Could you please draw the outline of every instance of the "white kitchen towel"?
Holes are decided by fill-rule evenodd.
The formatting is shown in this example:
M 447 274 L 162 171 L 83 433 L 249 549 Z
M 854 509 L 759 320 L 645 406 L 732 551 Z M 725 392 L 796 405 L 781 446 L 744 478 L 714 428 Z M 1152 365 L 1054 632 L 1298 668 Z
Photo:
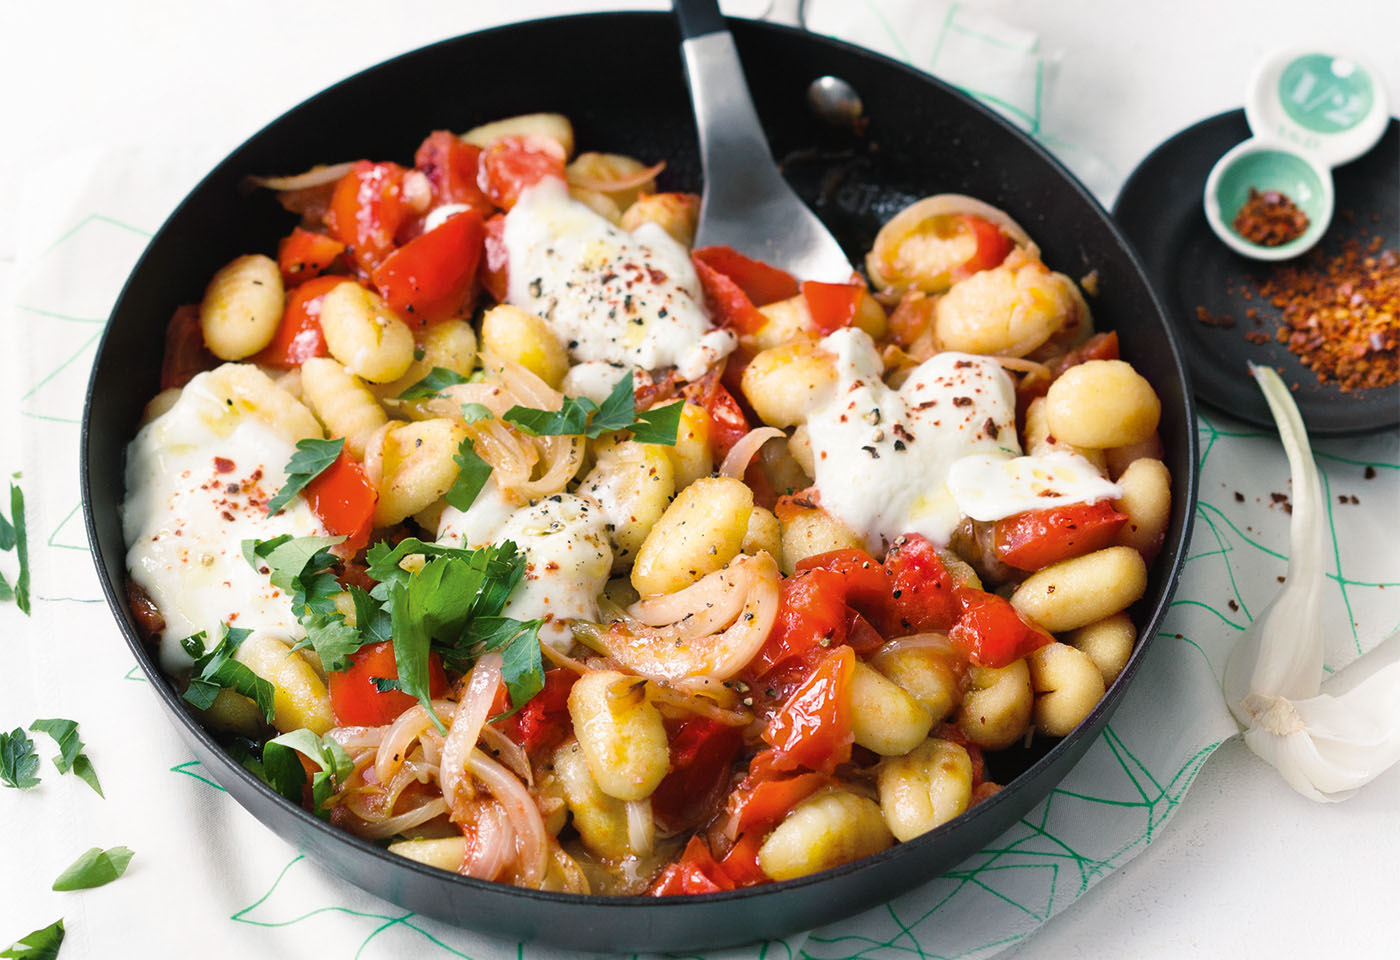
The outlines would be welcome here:
M 7 838 L 0 880 L 0 946 L 64 916 L 68 930 L 64 960 L 121 955 L 365 958 L 557 957 L 560 951 L 493 940 L 409 913 L 343 883 L 270 833 L 207 778 L 162 713 L 102 602 L 83 533 L 77 478 L 79 422 L 88 372 L 110 306 L 148 239 L 177 200 L 217 158 L 193 147 L 186 152 L 118 151 L 60 159 L 35 172 L 17 222 L 20 250 L 13 295 L 0 316 L 10 346 L 0 357 L 0 478 L 19 470 L 27 502 L 35 603 L 32 618 L 0 605 L 0 730 L 25 727 L 41 716 L 76 719 L 107 796 L 102 800 L 77 778 L 55 773 L 52 742 L 36 734 L 43 783 L 28 792 L 0 788 L 0 836 Z M 896 958 L 910 956 L 989 957 L 1029 934 L 1142 849 L 1169 818 L 1210 751 L 1236 730 L 1220 695 L 1219 676 L 1232 639 L 1273 594 L 1286 567 L 1288 471 L 1282 449 L 1272 434 L 1207 414 L 1200 419 L 1202 490 L 1191 554 L 1172 611 L 1137 679 L 1103 736 L 1047 800 L 994 843 L 952 871 L 879 909 L 784 941 L 710 953 L 706 957 Z M 1400 536 L 1400 434 L 1316 442 L 1330 520 L 1328 618 L 1336 626 L 1327 662 L 1335 670 L 1394 630 L 1400 559 L 1393 545 Z M 125 877 L 109 886 L 81 893 L 53 893 L 50 882 L 86 848 L 120 844 L 137 852 Z M 984 85 L 1016 98 L 1003 63 Z M 0 570 L 13 579 L 13 554 L 0 554 Z

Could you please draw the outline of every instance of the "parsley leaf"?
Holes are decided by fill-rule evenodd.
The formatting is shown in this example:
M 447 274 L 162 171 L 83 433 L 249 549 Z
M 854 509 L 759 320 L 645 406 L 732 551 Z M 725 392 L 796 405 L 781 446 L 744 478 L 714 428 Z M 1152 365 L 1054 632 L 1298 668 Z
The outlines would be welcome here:
M 459 510 L 466 511 L 475 501 L 491 475 L 492 467 L 475 452 L 472 437 L 463 437 L 454 459 L 458 467 L 458 475 L 444 497 L 450 505 Z
M 344 445 L 344 438 L 329 440 L 309 438 L 296 442 L 297 452 L 293 454 L 286 466 L 287 480 L 285 484 L 267 504 L 267 514 L 271 516 L 280 510 L 313 479 L 337 460 Z
M 37 785 L 40 781 L 36 774 L 39 766 L 39 759 L 33 748 L 33 743 L 22 728 L 17 728 L 7 734 L 0 732 L 0 781 L 12 788 L 28 789 Z
M 470 402 L 459 405 L 466 424 L 472 424 L 480 421 L 494 418 L 494 414 L 486 405 L 476 402 Z
M 0 509 L 0 551 L 15 550 L 18 561 L 18 574 L 12 587 L 0 573 L 0 602 L 13 600 L 24 614 L 30 615 L 30 577 L 23 493 L 17 485 L 10 483 L 11 518 L 7 519 Z
M 263 748 L 263 763 L 264 779 L 278 792 L 300 805 L 307 776 L 297 754 L 301 753 L 321 768 L 311 778 L 313 812 L 325 819 L 330 815 L 324 806 L 339 784 L 343 783 L 353 770 L 353 762 L 341 745 L 333 739 L 319 737 L 308 729 L 299 729 L 270 740 Z
M 0 952 L 0 958 L 19 960 L 54 960 L 57 956 L 65 935 L 64 922 L 61 918 L 50 925 L 34 931 L 13 944 L 7 949 Z
M 102 886 L 122 877 L 134 854 L 132 850 L 124 846 L 117 846 L 105 851 L 97 847 L 92 848 L 83 854 L 54 881 L 51 889 L 61 892 L 88 889 Z
M 52 759 L 60 774 L 71 771 L 105 799 L 97 776 L 90 760 L 84 752 L 84 745 L 78 734 L 78 723 L 67 718 L 36 719 L 29 727 L 30 731 L 45 733 L 55 740 L 61 753 Z
M 245 665 L 233 659 L 233 653 L 252 631 L 247 629 L 230 627 L 223 623 L 221 638 L 213 648 L 206 651 L 205 646 L 206 637 L 203 631 L 181 641 L 181 645 L 194 661 L 192 677 L 182 697 L 199 709 L 208 709 L 221 689 L 230 689 L 254 701 L 269 723 L 274 717 L 274 688 L 270 682 L 260 677 Z
M 403 391 L 396 399 L 401 400 L 411 400 L 442 396 L 441 391 L 448 387 L 468 382 L 467 378 L 449 369 L 434 366 L 427 375 Z
M 505 617 L 483 617 L 472 623 L 471 638 L 478 654 L 498 650 L 502 653 L 502 676 L 507 688 L 513 708 L 520 708 L 544 687 L 544 669 L 538 634 L 543 620 L 520 621 Z
M 272 584 L 290 594 L 292 607 L 308 636 L 293 648 L 313 647 L 326 670 L 344 670 L 348 664 L 348 658 L 367 642 L 359 629 L 348 624 L 336 607 L 335 598 L 343 589 L 332 569 L 339 561 L 329 548 L 342 541 L 344 537 L 310 537 L 292 538 L 285 535 L 268 541 L 243 541 L 243 553 L 255 569 L 260 569 L 259 558 L 267 565 Z
M 677 401 L 664 407 L 638 414 L 635 408 L 634 378 L 630 370 L 615 386 L 600 406 L 587 398 L 565 397 L 559 410 L 549 411 L 515 405 L 502 418 L 530 435 L 581 435 L 595 439 L 606 433 L 622 430 L 631 431 L 638 442 L 665 445 L 675 445 L 683 401 Z
M 358 586 L 350 585 L 348 589 L 355 606 L 357 628 L 367 643 L 377 643 L 392 640 L 390 616 L 369 593 Z

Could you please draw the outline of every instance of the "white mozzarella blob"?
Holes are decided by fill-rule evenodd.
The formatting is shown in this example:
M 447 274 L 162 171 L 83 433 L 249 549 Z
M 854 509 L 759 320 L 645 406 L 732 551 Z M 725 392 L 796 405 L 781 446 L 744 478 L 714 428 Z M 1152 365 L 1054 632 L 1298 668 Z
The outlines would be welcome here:
M 153 600 L 167 624 L 158 641 L 161 666 L 170 673 L 189 668 L 191 661 L 179 641 L 202 630 L 211 644 L 218 639 L 221 624 L 268 631 L 287 641 L 305 636 L 286 595 L 270 583 L 267 573 L 252 569 L 241 553 L 242 540 L 327 535 L 324 527 L 300 495 L 275 516 L 265 516 L 265 504 L 286 481 L 285 466 L 295 450 L 296 432 L 245 402 L 234 402 L 222 383 L 231 365 L 193 377 L 171 409 L 146 425 L 128 447 L 125 480 L 128 495 L 122 509 L 129 575 Z M 289 394 L 266 406 L 301 405 Z M 284 392 L 266 377 L 265 391 Z
M 624 364 L 599 361 L 591 361 L 572 366 L 565 375 L 560 386 L 560 392 L 566 396 L 587 398 L 600 405 L 607 397 L 620 380 L 626 375 L 630 367 Z
M 822 347 L 837 357 L 838 383 L 832 401 L 809 416 L 807 423 L 821 505 L 862 537 L 873 550 L 905 533 L 919 533 L 938 545 L 946 545 L 962 515 L 946 484 L 949 468 L 958 460 L 973 453 L 1010 459 L 1021 453 L 1016 432 L 1014 384 L 996 361 L 980 356 L 951 352 L 937 354 L 916 368 L 897 391 L 883 383 L 880 355 L 869 335 L 858 329 L 842 329 L 822 340 Z
M 563 182 L 547 179 L 524 191 L 506 217 L 503 237 L 508 257 L 509 287 L 507 301 L 541 316 L 568 349 L 573 362 L 604 361 L 650 370 L 679 365 L 683 377 L 694 378 L 735 347 L 732 333 L 714 330 L 705 310 L 702 287 L 686 249 L 655 223 L 646 222 L 630 233 L 570 197 Z
M 598 619 L 596 600 L 607 581 L 613 563 L 605 514 L 593 500 L 569 494 L 556 494 L 529 506 L 517 507 L 505 501 L 491 479 L 466 512 L 447 507 L 439 524 L 437 541 L 444 545 L 474 548 L 510 540 L 526 555 L 525 577 L 508 598 L 503 614 L 518 620 L 545 619 L 539 637 L 557 649 L 566 651 L 573 641 L 566 621 L 573 618 Z
M 1073 452 L 1060 451 L 1041 455 L 1010 458 L 982 455 L 964 457 L 953 463 L 948 471 L 947 486 L 960 511 L 973 520 L 991 522 L 1032 510 L 1050 509 L 1076 503 L 1091 503 L 1103 499 L 1115 500 L 1122 497 L 1122 489 L 1102 476 L 1090 461 Z

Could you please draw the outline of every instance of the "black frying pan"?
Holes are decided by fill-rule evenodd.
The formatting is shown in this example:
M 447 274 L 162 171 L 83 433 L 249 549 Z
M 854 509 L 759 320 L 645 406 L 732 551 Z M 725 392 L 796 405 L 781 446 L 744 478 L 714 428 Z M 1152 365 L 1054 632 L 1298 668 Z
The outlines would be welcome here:
M 389 61 L 338 84 L 273 122 L 213 170 L 158 231 L 117 302 L 95 362 L 84 418 L 82 473 L 86 525 L 100 580 L 121 630 L 174 722 L 208 773 L 269 827 L 334 872 L 406 908 L 497 935 L 597 951 L 696 950 L 771 937 L 833 921 L 894 897 L 948 869 L 996 837 L 1045 796 L 1096 738 L 1121 698 L 1162 618 L 1180 571 L 1195 494 L 1195 417 L 1179 350 L 1135 256 L 1102 208 L 1054 159 L 994 114 L 936 79 L 855 47 L 763 23 L 731 22 L 761 117 L 790 178 L 859 262 L 880 225 L 912 199 L 937 192 L 964 192 L 1004 208 L 1036 238 L 1049 265 L 1074 277 L 1097 271 L 1100 294 L 1091 301 L 1100 327 L 1118 329 L 1124 354 L 1152 382 L 1163 402 L 1161 430 L 1175 484 L 1172 525 L 1136 615 L 1143 637 L 1128 666 L 1093 713 L 1070 737 L 990 756 L 990 777 L 1009 786 L 952 823 L 876 856 L 816 876 L 749 890 L 694 898 L 593 898 L 527 891 L 449 874 L 405 860 L 328 825 L 276 795 L 240 766 L 192 717 L 139 638 L 125 600 L 124 548 L 120 523 L 124 451 L 147 400 L 157 392 L 164 325 L 177 305 L 198 301 L 212 272 L 238 254 L 272 250 L 292 221 L 269 195 L 246 196 L 238 186 L 246 174 L 293 172 L 321 163 L 363 157 L 407 161 L 430 129 L 462 129 L 510 114 L 552 110 L 570 115 L 583 147 L 668 161 L 661 189 L 699 189 L 696 143 L 673 20 L 663 13 L 591 15 L 530 22 L 452 39 Z M 828 72 L 850 80 L 864 99 L 871 124 L 864 140 L 828 129 L 809 116 L 803 96 L 810 79 Z

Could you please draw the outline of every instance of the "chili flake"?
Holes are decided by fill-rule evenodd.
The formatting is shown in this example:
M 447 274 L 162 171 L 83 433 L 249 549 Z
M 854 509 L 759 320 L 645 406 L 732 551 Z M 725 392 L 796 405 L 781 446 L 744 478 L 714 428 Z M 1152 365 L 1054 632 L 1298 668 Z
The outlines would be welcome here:
M 1246 202 L 1240 207 L 1232 223 L 1235 232 L 1253 244 L 1269 247 L 1280 246 L 1298 238 L 1309 226 L 1309 218 L 1291 199 L 1280 191 L 1268 190 L 1261 192 L 1251 186 Z

